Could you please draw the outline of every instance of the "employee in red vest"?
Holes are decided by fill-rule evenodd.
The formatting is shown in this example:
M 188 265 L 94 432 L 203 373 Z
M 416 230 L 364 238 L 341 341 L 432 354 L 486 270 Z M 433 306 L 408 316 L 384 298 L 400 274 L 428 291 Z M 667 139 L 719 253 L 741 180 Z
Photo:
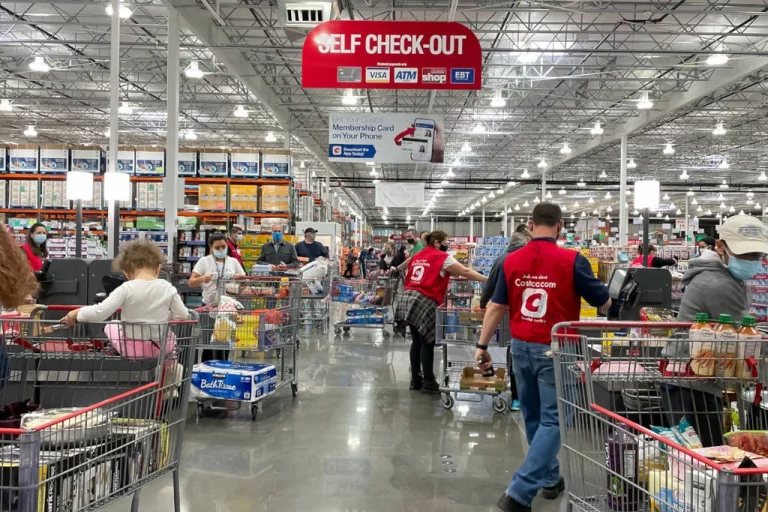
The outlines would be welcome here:
M 510 254 L 506 259 L 499 275 L 493 297 L 487 307 L 475 359 L 481 369 L 488 369 L 493 362 L 487 348 L 508 306 L 512 341 L 510 348 L 529 448 L 525 461 L 517 470 L 508 488 L 496 504 L 501 510 L 509 512 L 529 512 L 535 495 L 542 489 L 542 498 L 555 499 L 565 490 L 564 480 L 560 475 L 557 457 L 560 446 L 560 432 L 553 360 L 549 354 L 552 328 L 559 322 L 580 320 L 581 297 L 592 305 L 606 310 L 611 304 L 607 288 L 595 277 L 587 260 L 576 251 L 557 247 L 556 239 L 563 227 L 562 213 L 558 205 L 542 202 L 534 208 L 532 216 L 532 240 L 524 247 Z
M 242 268 L 243 264 L 242 256 L 239 251 L 239 244 L 244 240 L 243 230 L 241 226 L 237 225 L 233 225 L 230 229 L 229 237 L 226 239 L 228 256 L 232 257 L 238 261 Z
M 648 267 L 657 268 L 661 268 L 665 266 L 677 265 L 677 258 L 671 258 L 667 259 L 656 256 L 656 248 L 650 244 L 648 246 Z M 630 267 L 643 267 L 643 248 L 641 244 L 638 248 L 639 255 L 630 265 Z
M 436 317 L 437 307 L 443 303 L 451 275 L 460 276 L 473 281 L 485 282 L 487 278 L 457 262 L 455 258 L 448 253 L 448 235 L 442 231 L 433 231 L 427 235 L 425 248 L 411 258 L 405 280 L 405 291 L 398 295 L 395 305 L 395 320 L 409 324 L 412 337 L 412 342 L 410 350 L 411 374 L 410 390 L 420 390 L 426 393 L 439 393 L 439 386 L 435 378 L 433 366 L 436 328 Z

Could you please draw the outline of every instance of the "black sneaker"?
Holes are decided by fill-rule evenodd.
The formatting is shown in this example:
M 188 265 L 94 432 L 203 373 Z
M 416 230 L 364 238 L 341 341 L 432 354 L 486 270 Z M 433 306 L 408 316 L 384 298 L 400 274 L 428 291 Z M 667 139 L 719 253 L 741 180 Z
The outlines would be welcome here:
M 564 492 L 565 488 L 564 478 L 561 476 L 558 482 L 555 486 L 542 488 L 541 493 L 542 498 L 550 500 L 556 499 Z
M 505 512 L 531 512 L 531 507 L 526 506 L 521 504 L 505 493 L 501 496 L 497 502 L 497 507 L 501 510 Z
M 423 385 L 423 381 L 421 378 L 415 379 L 411 378 L 410 385 L 409 389 L 412 390 L 417 391 L 422 389 Z
M 421 392 L 431 394 L 440 394 L 440 387 L 436 380 L 425 380 L 422 385 Z

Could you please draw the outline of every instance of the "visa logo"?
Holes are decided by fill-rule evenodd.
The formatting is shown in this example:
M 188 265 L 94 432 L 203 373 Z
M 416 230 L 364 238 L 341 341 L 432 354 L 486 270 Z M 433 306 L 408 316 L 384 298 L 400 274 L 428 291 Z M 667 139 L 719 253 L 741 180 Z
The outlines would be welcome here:
M 366 83 L 390 83 L 390 69 L 387 67 L 366 67 Z
M 394 83 L 418 83 L 418 68 L 395 68 Z
M 470 68 L 451 68 L 451 84 L 472 84 L 475 82 L 474 77 L 474 69 Z

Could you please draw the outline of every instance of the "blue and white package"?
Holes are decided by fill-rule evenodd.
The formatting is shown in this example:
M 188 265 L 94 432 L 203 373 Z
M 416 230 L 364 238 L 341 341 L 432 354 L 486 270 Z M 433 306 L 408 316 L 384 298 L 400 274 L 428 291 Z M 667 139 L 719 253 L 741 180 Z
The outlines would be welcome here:
M 244 363 L 214 360 L 196 364 L 193 368 L 191 380 L 192 397 L 201 398 L 253 402 L 275 391 L 277 380 L 277 373 L 275 365 Z

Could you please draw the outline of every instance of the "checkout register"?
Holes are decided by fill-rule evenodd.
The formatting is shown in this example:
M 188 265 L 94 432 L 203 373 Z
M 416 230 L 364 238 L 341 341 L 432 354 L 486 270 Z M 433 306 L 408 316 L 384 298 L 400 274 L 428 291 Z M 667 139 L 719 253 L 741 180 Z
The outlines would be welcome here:
M 608 319 L 623 321 L 639 320 L 641 307 L 650 307 L 670 309 L 672 302 L 671 294 L 672 286 L 672 280 L 670 272 L 666 269 L 654 268 L 636 267 L 634 268 L 616 268 L 613 273 L 608 286 L 610 298 L 612 299 L 612 306 L 608 313 Z

